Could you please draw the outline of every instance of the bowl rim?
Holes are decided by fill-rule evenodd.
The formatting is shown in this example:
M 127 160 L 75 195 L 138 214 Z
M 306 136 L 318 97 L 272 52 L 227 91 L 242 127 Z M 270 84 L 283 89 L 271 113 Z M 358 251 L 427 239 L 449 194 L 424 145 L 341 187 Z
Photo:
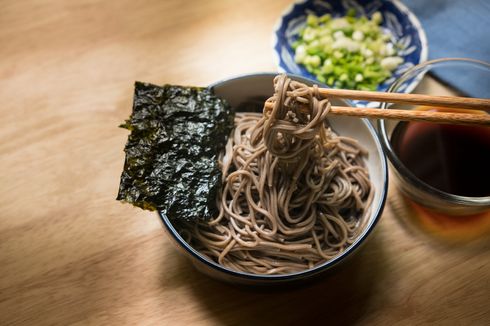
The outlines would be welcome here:
M 382 187 L 377 207 L 372 207 L 374 216 L 354 242 L 343 252 L 335 257 L 312 268 L 293 273 L 272 275 L 246 273 L 229 269 L 215 262 L 210 260 L 201 254 L 183 239 L 165 214 L 158 210 L 157 213 L 168 232 L 175 241 L 195 259 L 216 271 L 222 272 L 232 277 L 249 280 L 279 282 L 290 281 L 313 276 L 327 270 L 336 265 L 341 261 L 351 256 L 364 242 L 373 231 L 381 216 L 385 206 L 388 193 L 388 183 L 389 179 L 387 159 L 385 155 L 378 135 L 373 125 L 368 119 L 362 118 L 361 120 L 367 128 L 377 148 L 381 165 Z M 209 89 L 237 80 L 266 76 L 272 78 L 278 74 L 274 72 L 258 72 L 238 75 L 228 78 L 222 79 L 209 85 Z M 324 87 L 328 87 L 316 81 L 304 76 L 292 74 L 288 74 L 289 77 L 301 80 Z
M 427 37 L 424 29 L 419 19 L 406 5 L 399 0 L 382 0 L 380 1 L 392 3 L 400 12 L 405 13 L 417 32 L 421 45 L 421 51 L 419 61 L 413 65 L 415 66 L 420 65 L 428 60 L 429 46 Z M 305 3 L 313 0 L 298 0 L 293 2 L 287 7 L 283 11 L 274 24 L 271 42 L 273 61 L 279 72 L 284 73 L 291 73 L 282 67 L 281 62 L 281 56 L 276 48 L 278 44 L 278 32 L 283 23 L 284 17 L 292 12 L 296 5 Z M 422 77 L 414 79 L 404 90 L 403 93 L 411 93 L 421 81 Z M 311 80 L 311 77 L 300 75 Z M 315 78 L 314 80 L 319 83 L 321 83 Z
M 379 133 L 378 134 L 382 144 L 384 152 L 395 169 L 397 174 L 400 174 L 403 179 L 408 179 L 409 183 L 413 185 L 418 189 L 449 202 L 461 205 L 466 205 L 476 207 L 484 207 L 490 205 L 490 196 L 486 196 L 472 197 L 453 194 L 440 190 L 428 184 L 421 180 L 401 162 L 394 150 L 389 139 L 385 119 L 378 119 L 377 124 Z M 426 67 L 439 64 L 452 63 L 474 64 L 484 66 L 490 71 L 490 63 L 475 59 L 469 58 L 441 58 L 430 60 L 412 67 L 402 74 L 389 88 L 388 92 L 394 91 L 404 79 L 409 77 L 415 71 L 420 70 L 417 78 L 422 79 L 428 71 L 422 70 Z M 389 110 L 389 104 L 385 102 L 380 109 Z

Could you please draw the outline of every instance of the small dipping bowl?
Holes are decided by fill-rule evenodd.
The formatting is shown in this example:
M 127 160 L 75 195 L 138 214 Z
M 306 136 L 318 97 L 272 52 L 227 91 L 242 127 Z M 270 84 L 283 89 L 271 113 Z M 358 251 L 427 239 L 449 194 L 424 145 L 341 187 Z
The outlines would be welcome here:
M 215 279 L 236 284 L 249 285 L 266 285 L 281 284 L 310 279 L 323 273 L 340 264 L 357 251 L 371 233 L 380 217 L 383 210 L 387 194 L 388 175 L 386 159 L 374 128 L 368 120 L 348 117 L 330 116 L 329 120 L 332 127 L 339 135 L 348 136 L 358 139 L 361 145 L 368 150 L 369 155 L 366 161 L 372 183 L 375 189 L 375 194 L 365 228 L 354 242 L 343 252 L 336 257 L 313 268 L 294 273 L 278 275 L 266 275 L 246 273 L 232 270 L 208 259 L 193 248 L 181 237 L 176 229 L 164 214 L 159 214 L 164 226 L 171 240 L 175 245 L 192 263 L 198 270 Z M 262 112 L 265 100 L 274 94 L 273 80 L 277 73 L 258 73 L 245 75 L 221 81 L 210 85 L 215 94 L 227 100 L 237 112 Z M 309 85 L 316 84 L 313 80 L 293 75 L 288 75 L 293 79 Z M 333 101 L 333 105 L 348 105 L 348 103 L 341 101 Z
M 402 196 L 413 204 L 427 213 L 437 217 L 486 216 L 490 213 L 490 196 L 483 192 L 483 196 L 464 195 L 440 189 L 457 189 L 451 184 L 456 184 L 463 173 L 462 169 L 447 173 L 447 177 L 449 185 L 438 187 L 426 177 L 421 181 L 422 169 L 432 169 L 430 173 L 434 175 L 443 170 L 445 165 L 438 171 L 430 164 L 430 157 L 439 157 L 444 163 L 453 164 L 456 159 L 467 160 L 466 169 L 476 169 L 477 163 L 473 157 L 455 157 L 454 153 L 457 149 L 456 141 L 450 140 L 446 132 L 436 140 L 441 143 L 442 151 L 427 152 L 419 137 L 418 149 L 412 150 L 415 154 L 415 163 L 408 163 L 408 158 L 402 159 L 403 146 L 409 146 L 411 140 L 421 136 L 430 128 L 446 128 L 421 122 L 417 127 L 411 123 L 413 128 L 407 127 L 403 136 L 398 136 L 396 127 L 403 122 L 392 120 L 378 120 L 378 129 L 381 141 L 386 154 L 391 164 L 396 186 Z M 490 98 L 490 64 L 472 59 L 456 58 L 445 58 L 425 62 L 408 70 L 390 87 L 389 92 L 402 92 L 407 83 L 413 80 L 424 79 L 427 73 L 437 80 L 457 81 L 457 89 L 449 85 L 429 84 L 425 79 L 413 93 L 435 95 L 451 95 L 484 98 Z M 466 127 L 459 129 L 459 133 L 478 132 L 477 139 L 490 141 L 490 127 Z M 490 166 L 487 166 L 482 175 L 470 188 L 483 186 L 489 178 Z M 391 105 L 384 103 L 381 109 L 421 109 L 421 107 L 409 106 Z M 422 162 L 427 165 L 415 171 L 415 164 Z M 477 114 L 489 114 L 482 111 L 472 111 Z M 444 111 L 452 109 L 441 109 L 437 111 Z M 432 138 L 424 140 L 430 142 Z M 447 126 L 453 128 L 458 126 Z M 412 164 L 410 168 L 406 166 Z

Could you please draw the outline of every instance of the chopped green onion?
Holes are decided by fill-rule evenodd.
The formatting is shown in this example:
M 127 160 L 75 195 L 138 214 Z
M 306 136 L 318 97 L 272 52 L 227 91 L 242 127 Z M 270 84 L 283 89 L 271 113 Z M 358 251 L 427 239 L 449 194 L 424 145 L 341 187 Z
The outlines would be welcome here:
M 389 35 L 383 33 L 380 27 L 383 19 L 381 13 L 375 12 L 369 20 L 366 16 L 356 17 L 355 9 L 350 9 L 344 17 L 333 18 L 328 14 L 320 16 L 308 15 L 306 21 L 306 25 L 300 30 L 298 39 L 292 44 L 295 51 L 295 62 L 301 64 L 321 82 L 333 87 L 367 90 L 375 90 L 378 85 L 391 76 L 393 71 L 404 61 L 397 54 L 399 45 L 391 43 Z

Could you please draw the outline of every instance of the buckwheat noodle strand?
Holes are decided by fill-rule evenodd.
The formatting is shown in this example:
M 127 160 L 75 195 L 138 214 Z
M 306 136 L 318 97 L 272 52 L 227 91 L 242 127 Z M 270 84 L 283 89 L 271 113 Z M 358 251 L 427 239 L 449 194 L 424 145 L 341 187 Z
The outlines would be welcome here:
M 291 80 L 285 74 L 274 78 L 275 94 L 267 101 L 273 103 L 272 110 L 265 106 L 262 114 L 250 113 L 236 113 L 235 128 L 229 138 L 221 163 L 223 175 L 223 186 L 221 195 L 218 199 L 219 215 L 213 220 L 185 226 L 180 232 L 191 245 L 210 259 L 233 270 L 256 274 L 281 274 L 295 272 L 311 268 L 340 254 L 357 238 L 364 228 L 374 192 L 363 160 L 367 153 L 354 139 L 337 135 L 326 125 L 330 102 L 326 99 L 321 99 L 315 86 L 312 91 L 304 84 Z

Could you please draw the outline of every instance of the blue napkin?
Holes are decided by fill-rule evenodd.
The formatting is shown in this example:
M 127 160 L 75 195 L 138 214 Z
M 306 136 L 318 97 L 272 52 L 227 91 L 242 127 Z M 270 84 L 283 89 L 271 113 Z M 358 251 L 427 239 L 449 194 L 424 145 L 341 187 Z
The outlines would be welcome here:
M 403 0 L 404 4 L 418 17 L 427 35 L 429 47 L 429 59 L 448 57 L 465 57 L 490 62 L 490 0 L 434 0 L 430 1 L 422 0 Z M 460 71 L 434 71 L 434 75 L 444 82 L 469 96 L 478 97 L 490 97 L 490 73 L 482 70 L 475 73 L 465 74 L 462 68 Z

